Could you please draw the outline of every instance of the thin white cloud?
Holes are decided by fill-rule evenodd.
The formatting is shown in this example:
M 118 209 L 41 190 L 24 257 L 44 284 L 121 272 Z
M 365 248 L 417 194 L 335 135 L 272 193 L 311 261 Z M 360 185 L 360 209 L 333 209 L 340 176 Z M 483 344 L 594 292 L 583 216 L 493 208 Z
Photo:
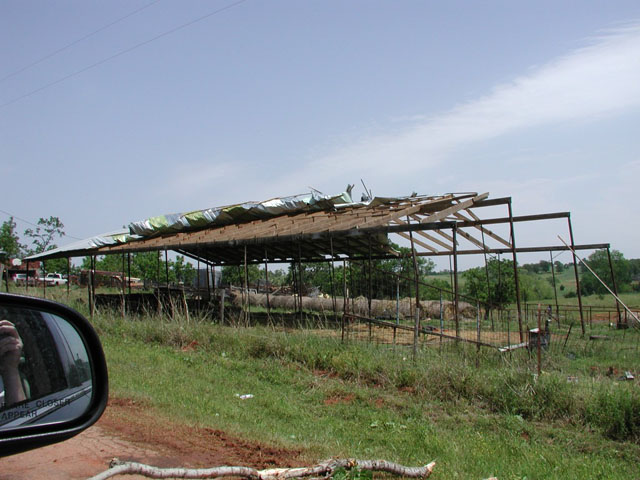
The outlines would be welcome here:
M 345 176 L 362 175 L 368 172 L 382 172 L 386 177 L 404 168 L 423 169 L 439 164 L 459 148 L 528 128 L 567 122 L 582 122 L 640 107 L 640 22 L 609 32 L 597 38 L 588 46 L 574 51 L 507 83 L 498 86 L 486 96 L 458 106 L 447 112 L 427 118 L 402 131 L 383 135 L 370 136 L 336 148 L 333 152 L 318 158 L 293 176 L 302 180 L 312 173 L 316 179 L 320 171 L 327 180 L 339 172 Z

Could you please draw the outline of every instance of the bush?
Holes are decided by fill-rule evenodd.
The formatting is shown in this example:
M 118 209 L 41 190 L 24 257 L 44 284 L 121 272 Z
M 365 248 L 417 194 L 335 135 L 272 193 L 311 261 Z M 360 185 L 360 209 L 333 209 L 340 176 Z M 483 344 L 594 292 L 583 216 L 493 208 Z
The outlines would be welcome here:
M 585 416 L 588 423 L 601 430 L 604 435 L 614 440 L 632 440 L 636 441 L 640 440 L 640 394 L 633 385 L 627 385 L 613 384 L 612 386 L 602 389 L 594 395 L 586 410 Z

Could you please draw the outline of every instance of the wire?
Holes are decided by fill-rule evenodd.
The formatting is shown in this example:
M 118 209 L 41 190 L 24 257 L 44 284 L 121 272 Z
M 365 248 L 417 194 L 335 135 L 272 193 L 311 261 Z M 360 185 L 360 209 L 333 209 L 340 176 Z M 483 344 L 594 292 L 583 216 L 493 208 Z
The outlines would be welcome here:
M 159 2 L 161 0 L 156 0 L 124 16 L 119 18 L 112 22 L 70 43 L 56 50 L 33 62 L 16 71 L 13 72 L 0 79 L 0 83 L 1 83 L 33 67 L 83 41 L 130 17 L 151 6 Z
M 20 96 L 0 105 L 0 108 L 3 108 L 42 91 L 50 87 L 63 82 L 68 79 L 78 75 L 123 55 L 139 48 L 159 39 L 169 35 L 224 11 L 228 10 L 248 1 L 246 0 L 240 0 L 221 8 L 174 28 L 164 32 L 154 37 L 123 50 L 81 69 Z
M 0 213 L 3 213 L 14 219 L 16 219 L 22 222 L 30 225 L 36 227 L 40 227 L 40 225 L 38 225 L 32 222 L 19 217 L 8 212 L 0 209 Z M 77 240 L 82 240 L 82 239 L 65 233 L 65 236 Z

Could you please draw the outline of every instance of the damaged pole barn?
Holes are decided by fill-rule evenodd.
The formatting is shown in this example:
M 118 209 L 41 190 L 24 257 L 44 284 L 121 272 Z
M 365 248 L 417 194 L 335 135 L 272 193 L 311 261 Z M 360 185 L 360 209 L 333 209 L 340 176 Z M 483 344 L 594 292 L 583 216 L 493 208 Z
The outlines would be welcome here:
M 511 197 L 491 198 L 488 193 L 457 193 L 395 197 L 363 197 L 363 201 L 352 201 L 350 185 L 345 193 L 328 197 L 318 192 L 150 218 L 115 233 L 101 235 L 29 257 L 25 261 L 44 261 L 55 258 L 91 257 L 92 267 L 87 285 L 91 315 L 101 302 L 133 313 L 137 299 L 145 298 L 145 310 L 154 313 L 179 308 L 193 315 L 197 308 L 213 320 L 251 324 L 265 319 L 272 324 L 289 319 L 289 325 L 303 325 L 310 318 L 322 318 L 321 325 L 343 339 L 365 340 L 417 348 L 460 343 L 506 351 L 552 341 L 560 344 L 567 339 L 575 322 L 574 335 L 585 335 L 587 322 L 580 292 L 577 251 L 603 249 L 609 251 L 609 244 L 575 244 L 569 211 L 519 216 L 513 214 Z M 555 332 L 545 339 L 540 323 L 540 308 L 533 312 L 522 300 L 518 268 L 519 253 L 568 252 L 572 257 L 578 305 L 570 322 L 564 318 L 556 297 L 553 315 Z M 168 285 L 157 285 L 153 294 L 131 293 L 130 254 L 157 250 L 158 265 L 171 251 L 189 258 L 207 271 L 206 280 L 191 288 Z M 497 274 L 514 278 L 515 300 L 509 309 L 461 295 L 459 261 L 463 256 L 481 256 L 486 269 L 487 291 L 490 287 L 488 261 L 497 258 L 512 271 Z M 515 242 L 517 225 L 552 221 L 566 223 L 562 233 L 569 241 L 543 246 L 521 246 Z M 122 256 L 122 280 L 119 294 L 96 294 L 95 257 L 105 255 Z M 262 286 L 269 287 L 269 265 L 289 264 L 292 286 L 282 296 L 267 287 L 261 291 L 249 285 L 247 269 L 251 264 L 264 265 Z M 448 257 L 450 268 L 448 287 L 434 286 L 419 275 L 418 261 L 422 257 Z M 306 295 L 303 264 L 327 264 L 331 288 L 315 299 Z M 241 288 L 230 291 L 213 287 L 210 272 L 223 266 L 236 266 L 244 279 Z M 414 268 L 400 273 L 391 269 L 380 272 L 380 262 L 403 261 Z M 620 326 L 626 318 L 616 300 L 615 322 Z M 400 283 L 409 294 L 399 298 Z M 353 285 L 356 271 L 362 285 Z M 430 300 L 425 299 L 424 291 L 431 291 Z

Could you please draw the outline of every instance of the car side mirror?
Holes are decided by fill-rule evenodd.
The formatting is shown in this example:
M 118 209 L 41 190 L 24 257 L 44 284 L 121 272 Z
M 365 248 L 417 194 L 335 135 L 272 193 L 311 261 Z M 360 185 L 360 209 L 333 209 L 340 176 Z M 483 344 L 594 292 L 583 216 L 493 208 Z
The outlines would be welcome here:
M 0 294 L 0 457 L 17 453 L 64 440 L 76 435 L 97 421 L 105 409 L 108 396 L 108 379 L 106 363 L 101 344 L 93 327 L 81 314 L 62 304 L 38 298 L 6 294 Z

